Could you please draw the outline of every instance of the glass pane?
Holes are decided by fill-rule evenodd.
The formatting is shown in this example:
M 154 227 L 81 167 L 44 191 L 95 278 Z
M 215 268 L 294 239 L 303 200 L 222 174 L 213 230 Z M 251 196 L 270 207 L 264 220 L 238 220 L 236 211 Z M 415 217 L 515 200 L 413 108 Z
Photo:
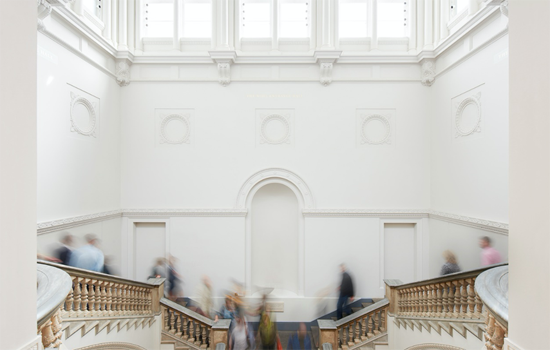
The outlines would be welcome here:
M 99 2 L 96 0 L 83 0 L 83 6 L 91 13 L 98 17 L 100 17 L 101 13 L 100 2 Z
M 390 3 L 378 3 L 378 20 L 386 21 L 387 20 L 400 20 L 402 21 L 405 17 L 406 12 L 404 11 L 405 9 L 403 2 L 396 3 L 392 2 Z
M 282 22 L 281 24 L 279 36 L 283 38 L 304 38 L 309 37 L 309 28 L 306 24 L 306 22 L 291 21 L 287 22 Z
M 190 38 L 211 38 L 211 22 L 206 22 L 202 21 L 200 22 L 183 22 L 183 37 Z
M 271 37 L 270 22 L 248 22 L 242 25 L 241 32 L 241 37 L 258 38 Z
M 242 7 L 242 15 L 245 21 L 270 21 L 270 3 L 244 3 Z
M 280 15 L 281 21 L 305 21 L 309 18 L 308 10 L 308 6 L 305 2 L 303 3 L 281 3 L 280 10 Z
M 145 37 L 172 37 L 173 35 L 173 26 L 172 22 L 151 22 L 153 23 L 149 23 L 146 29 Z
M 173 21 L 173 3 L 145 3 L 145 12 L 146 10 L 145 16 L 147 21 Z
M 378 37 L 406 37 L 408 32 L 408 5 L 406 1 L 385 0 L 387 1 L 378 1 L 377 14 L 378 24 L 377 22 Z
M 407 37 L 405 27 L 402 21 L 378 21 L 378 37 Z
M 183 10 L 183 21 L 211 21 L 212 14 L 211 13 L 211 3 L 185 3 Z
M 344 38 L 366 38 L 368 35 L 367 8 L 367 4 L 365 0 L 364 2 L 340 2 L 338 12 L 339 10 L 339 37 Z

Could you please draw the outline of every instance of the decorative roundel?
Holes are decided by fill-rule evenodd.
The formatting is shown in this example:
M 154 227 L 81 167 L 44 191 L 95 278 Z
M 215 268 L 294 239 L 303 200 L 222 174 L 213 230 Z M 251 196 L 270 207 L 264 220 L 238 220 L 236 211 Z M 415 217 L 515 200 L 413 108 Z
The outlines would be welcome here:
M 77 132 L 83 135 L 88 136 L 95 136 L 96 122 L 96 115 L 95 110 L 91 102 L 85 98 L 80 96 L 74 96 L 71 102 L 71 108 L 70 112 L 72 129 Z M 75 117 L 75 108 L 80 107 L 78 106 L 83 106 L 87 110 L 88 114 L 88 118 L 87 123 L 79 123 Z
M 276 114 L 272 114 L 264 118 L 261 125 L 261 135 L 265 142 L 271 144 L 281 144 L 289 141 L 290 134 L 290 125 L 287 119 L 280 115 Z M 280 129 L 275 131 L 271 130 L 275 127 Z
M 180 144 L 189 142 L 190 132 L 190 126 L 189 122 L 187 118 L 181 115 L 177 114 L 171 114 L 162 119 L 160 127 L 160 132 L 163 143 L 174 144 Z M 180 122 L 185 126 L 185 130 L 179 137 L 175 138 L 167 133 L 167 128 L 168 124 L 174 121 Z
M 391 132 L 391 126 L 389 121 L 387 117 L 378 114 L 374 114 L 365 118 L 361 126 L 361 135 L 363 139 L 364 143 L 366 143 L 374 145 L 378 145 L 390 142 Z M 381 123 L 385 130 L 380 136 L 376 137 L 369 136 L 368 129 L 368 125 L 373 122 L 377 122 Z
M 457 136 L 467 136 L 480 131 L 481 117 L 481 104 L 478 98 L 474 97 L 468 97 L 461 102 L 458 107 L 455 116 L 455 121 Z M 467 123 L 470 125 L 465 125 L 463 116 L 465 109 L 470 106 L 474 106 L 477 110 L 475 114 L 475 121 L 472 123 Z

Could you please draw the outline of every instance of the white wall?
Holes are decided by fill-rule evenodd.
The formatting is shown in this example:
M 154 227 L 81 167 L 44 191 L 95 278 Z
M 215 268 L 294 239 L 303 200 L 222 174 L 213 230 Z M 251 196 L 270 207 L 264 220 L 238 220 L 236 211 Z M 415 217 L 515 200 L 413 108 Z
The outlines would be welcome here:
M 230 208 L 234 206 L 240 187 L 249 176 L 261 169 L 272 167 L 284 168 L 299 174 L 309 186 L 319 208 L 425 208 L 429 206 L 429 158 L 428 89 L 416 83 L 335 83 L 327 88 L 317 83 L 251 83 L 233 83 L 225 88 L 216 83 L 133 83 L 122 90 L 122 208 Z M 395 143 L 390 146 L 356 146 L 356 108 L 396 108 Z M 295 109 L 292 145 L 257 145 L 256 110 L 260 108 L 269 109 Z M 155 108 L 193 108 L 190 145 L 159 145 L 156 137 Z
M 35 258 L 36 242 L 36 77 L 36 0 L 2 1 L 0 8 L 0 181 L 0 273 L 3 281 L 0 290 L 0 349 L 24 349 L 35 348 L 40 339 L 36 335 L 36 262 Z
M 547 63 L 550 50 L 550 29 L 548 19 L 550 15 L 550 3 L 543 1 L 524 1 L 512 0 L 510 4 L 510 180 L 510 255 L 509 282 L 509 331 L 510 349 L 546 349 L 550 343 L 550 300 L 547 293 L 550 288 L 550 276 L 548 272 L 550 267 L 550 218 L 548 214 L 550 210 L 550 120 L 548 116 L 550 112 L 550 67 Z M 537 287 L 532 287 L 535 278 Z
M 431 112 L 431 208 L 434 210 L 507 223 L 508 217 L 508 36 L 506 35 L 437 77 L 430 90 Z M 481 103 L 482 113 L 481 131 L 465 137 L 455 137 L 455 117 L 452 104 L 472 95 L 468 91 L 481 85 Z M 473 33 L 470 38 L 465 38 L 435 63 L 443 69 L 448 65 L 448 56 L 469 54 L 467 48 L 468 42 L 477 36 Z M 485 30 L 490 33 L 494 23 L 490 23 Z M 497 17 L 495 20 L 500 28 L 502 19 Z M 462 98 L 452 99 L 464 93 Z
M 118 209 L 120 208 L 120 150 L 119 146 L 120 134 L 120 89 L 115 79 L 39 32 L 38 37 L 39 56 L 38 61 L 38 162 L 38 222 L 48 221 Z M 70 106 L 70 91 L 75 91 L 74 87 L 82 90 L 81 95 L 98 102 L 98 119 L 99 129 L 96 137 L 84 136 L 71 131 Z M 94 47 L 83 38 L 76 38 L 87 48 L 90 55 Z M 56 27 L 55 22 L 49 22 L 52 28 L 63 34 L 67 33 L 65 29 Z

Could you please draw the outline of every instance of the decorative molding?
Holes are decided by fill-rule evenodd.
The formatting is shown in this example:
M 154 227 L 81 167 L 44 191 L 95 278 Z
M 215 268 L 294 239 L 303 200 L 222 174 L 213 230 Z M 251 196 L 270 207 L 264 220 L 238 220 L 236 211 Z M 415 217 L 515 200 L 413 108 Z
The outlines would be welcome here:
M 319 64 L 320 68 L 320 83 L 324 86 L 328 86 L 332 81 L 332 75 L 333 65 L 338 59 L 341 55 L 343 51 L 339 51 L 329 50 L 325 51 L 317 50 L 314 54 L 315 61 Z
M 437 220 L 444 221 L 460 225 L 465 226 L 476 228 L 481 230 L 499 233 L 504 235 L 508 235 L 509 229 L 509 225 L 505 223 L 498 222 L 492 221 L 476 218 L 453 214 L 438 211 L 430 210 L 429 217 Z
M 74 217 L 51 221 L 43 222 L 37 224 L 37 234 L 39 235 L 58 231 L 65 230 L 71 228 L 108 220 L 121 217 L 123 212 L 120 210 L 113 210 L 115 211 L 110 211 Z
M 291 118 L 289 113 L 284 113 L 280 114 L 270 114 L 266 116 L 261 117 L 260 132 L 260 143 L 265 143 L 273 145 L 281 144 L 285 143 L 289 144 L 291 140 L 291 125 L 290 118 Z M 267 129 L 269 124 L 274 121 L 278 121 L 282 124 L 284 128 L 284 132 L 282 136 L 275 138 L 271 137 Z
M 189 144 L 190 142 L 191 127 L 189 119 L 190 119 L 190 114 L 170 114 L 165 116 L 159 116 L 160 120 L 159 134 L 160 138 L 160 143 L 173 144 L 181 144 L 185 143 Z M 167 134 L 166 128 L 169 123 L 175 120 L 180 121 L 186 126 L 186 131 L 177 139 L 171 139 Z
M 48 1 L 44 0 L 38 0 L 37 3 L 37 25 L 38 31 L 43 31 L 45 28 L 43 21 L 46 18 L 51 14 L 52 8 L 51 4 Z
M 391 122 L 390 124 L 391 116 L 389 115 L 373 114 L 371 115 L 366 115 L 362 116 L 361 129 L 360 127 L 361 143 L 363 144 L 378 145 L 391 143 Z M 380 139 L 376 140 L 370 139 L 366 132 L 366 129 L 369 123 L 376 120 L 379 121 L 386 127 L 385 134 Z
M 465 350 L 465 349 L 449 345 L 443 344 L 430 343 L 426 343 L 424 344 L 420 344 L 409 347 L 404 350 Z
M 311 209 L 315 207 L 313 196 L 309 188 L 303 179 L 293 172 L 280 168 L 269 168 L 257 172 L 248 178 L 240 188 L 236 202 L 236 208 L 242 209 L 246 209 L 246 199 L 251 189 L 257 184 L 267 179 L 274 178 L 280 178 L 288 181 L 295 185 L 301 191 L 304 201 L 304 210 Z
M 481 101 L 481 92 L 477 92 L 475 95 L 465 98 L 458 106 L 455 115 L 455 137 L 463 137 L 471 135 L 475 133 L 481 132 L 481 122 L 482 118 Z M 470 105 L 474 105 L 477 109 L 477 120 L 474 126 L 470 128 L 465 130 L 461 125 L 464 109 Z
M 231 65 L 235 60 L 237 55 L 235 51 L 208 51 L 211 58 L 217 65 L 218 69 L 219 83 L 224 87 L 228 85 L 231 81 L 231 68 L 230 70 Z
M 516 344 L 508 338 L 505 338 L 504 341 L 504 345 L 502 350 L 527 350 L 523 348 Z
M 127 217 L 245 217 L 247 214 L 247 209 L 124 209 L 122 212 L 122 216 Z
M 42 338 L 41 334 L 38 334 L 32 341 L 17 349 L 20 350 L 38 350 L 42 349 Z
M 306 217 L 365 217 L 388 218 L 429 218 L 429 210 L 425 209 L 412 210 L 406 209 L 306 209 L 301 213 Z
M 121 342 L 106 342 L 104 343 L 96 344 L 88 346 L 75 349 L 76 350 L 148 350 L 140 346 L 134 344 Z
M 412 219 L 427 218 L 448 222 L 459 225 L 471 227 L 486 231 L 508 235 L 508 224 L 436 211 L 425 209 L 315 209 L 311 193 L 303 180 L 295 174 L 283 169 L 264 169 L 250 177 L 241 188 L 235 209 L 197 209 L 193 208 L 183 209 L 127 209 L 103 212 L 52 221 L 37 223 L 37 235 L 65 230 L 71 228 L 122 217 L 245 217 L 248 212 L 245 207 L 246 195 L 254 185 L 265 179 L 276 177 L 286 179 L 296 185 L 302 192 L 306 201 L 306 207 L 302 213 L 304 217 L 361 217 L 384 218 L 408 218 Z
M 421 61 L 421 81 L 422 85 L 426 86 L 430 86 L 434 83 L 436 75 L 435 68 L 435 59 L 430 59 L 426 58 Z
M 117 82 L 121 87 L 126 86 L 130 84 L 130 71 L 131 61 L 127 59 L 117 59 L 116 62 L 116 74 L 115 72 Z
M 85 97 L 77 94 L 71 90 L 70 94 L 71 98 L 70 105 L 70 111 L 71 131 L 87 137 L 91 136 L 95 138 L 97 135 L 97 131 L 98 117 L 96 114 L 96 110 L 97 104 L 90 101 Z M 83 106 L 88 112 L 89 124 L 87 127 L 78 124 L 74 117 L 74 108 L 79 105 Z

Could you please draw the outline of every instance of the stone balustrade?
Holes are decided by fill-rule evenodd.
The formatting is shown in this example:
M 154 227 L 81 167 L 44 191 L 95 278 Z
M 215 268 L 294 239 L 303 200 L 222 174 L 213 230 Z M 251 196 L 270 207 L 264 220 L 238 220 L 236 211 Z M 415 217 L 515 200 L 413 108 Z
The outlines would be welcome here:
M 161 303 L 163 325 L 162 326 L 163 334 L 175 341 L 180 342 L 191 348 L 198 349 L 215 349 L 219 344 L 223 344 L 227 345 L 228 339 L 228 332 L 230 324 L 230 320 L 220 320 L 216 322 L 167 299 L 162 298 Z
M 337 321 L 327 320 L 318 320 L 320 336 L 320 344 L 331 344 L 332 348 L 344 350 L 360 347 L 369 342 L 379 338 L 387 333 L 387 315 L 389 308 L 389 303 L 388 299 L 384 299 L 372 305 Z
M 113 318 L 153 316 L 160 313 L 160 298 L 164 295 L 163 279 L 155 280 L 151 283 L 144 283 L 109 275 L 63 265 L 39 261 L 43 265 L 49 265 L 65 271 L 70 277 L 72 286 L 61 308 L 61 317 L 65 320 L 75 320 L 95 318 Z

